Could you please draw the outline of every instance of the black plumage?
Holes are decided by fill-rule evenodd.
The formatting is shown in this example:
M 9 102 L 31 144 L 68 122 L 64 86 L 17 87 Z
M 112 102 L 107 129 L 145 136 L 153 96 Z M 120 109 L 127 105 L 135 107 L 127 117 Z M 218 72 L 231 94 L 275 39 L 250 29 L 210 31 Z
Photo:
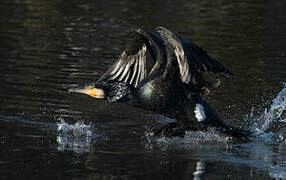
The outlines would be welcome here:
M 92 87 L 104 89 L 105 99 L 112 101 L 119 101 L 128 103 L 139 107 L 157 112 L 176 119 L 179 122 L 170 124 L 156 130 L 154 134 L 170 137 L 179 135 L 180 136 L 184 135 L 185 130 L 205 130 L 209 127 L 215 127 L 221 132 L 232 136 L 243 137 L 248 137 L 251 133 L 234 127 L 223 122 L 215 112 L 210 107 L 204 99 L 202 95 L 211 83 L 207 82 L 203 77 L 203 73 L 210 73 L 214 76 L 221 77 L 221 76 L 228 77 L 234 74 L 215 59 L 211 57 L 203 50 L 192 42 L 187 40 L 167 29 L 163 27 L 157 27 L 154 32 L 149 30 L 141 29 L 136 30 L 132 40 L 117 60 Z

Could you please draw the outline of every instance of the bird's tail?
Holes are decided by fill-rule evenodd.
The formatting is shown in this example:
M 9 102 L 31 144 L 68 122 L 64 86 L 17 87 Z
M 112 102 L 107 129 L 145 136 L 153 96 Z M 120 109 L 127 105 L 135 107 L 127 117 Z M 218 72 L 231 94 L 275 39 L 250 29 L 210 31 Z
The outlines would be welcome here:
M 222 120 L 218 114 L 204 101 L 202 101 L 206 112 L 206 121 L 201 123 L 205 123 L 205 127 L 215 127 L 220 133 L 224 134 L 229 135 L 232 137 L 242 138 L 249 139 L 249 138 L 254 136 L 252 132 L 248 130 L 237 127 L 234 126 Z

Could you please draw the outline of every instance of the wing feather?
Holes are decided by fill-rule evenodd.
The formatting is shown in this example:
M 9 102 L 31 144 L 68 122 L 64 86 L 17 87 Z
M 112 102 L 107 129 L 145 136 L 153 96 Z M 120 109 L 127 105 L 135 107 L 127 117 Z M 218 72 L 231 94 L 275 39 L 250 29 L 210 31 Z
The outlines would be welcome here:
M 107 81 L 112 80 L 125 82 L 135 87 L 143 85 L 151 79 L 155 78 L 162 74 L 163 74 L 166 63 L 166 56 L 165 47 L 161 38 L 158 33 L 143 29 L 137 29 L 131 43 L 126 43 L 127 47 L 116 61 L 103 75 L 98 81 Z
M 146 60 L 147 48 L 146 46 L 143 42 L 141 48 L 134 54 L 129 54 L 125 51 L 123 52 L 119 58 L 114 64 L 114 65 L 110 67 L 107 71 L 99 80 L 114 80 L 127 82 L 135 87 L 147 76 L 146 67 Z
M 206 52 L 193 43 L 182 38 L 176 34 L 167 29 L 163 27 L 157 27 L 156 29 L 160 36 L 168 42 L 171 48 L 174 52 L 179 68 L 179 72 L 183 83 L 188 84 L 190 83 L 191 79 L 193 79 L 195 75 L 201 72 L 211 72 L 215 74 L 222 75 L 227 77 L 233 75 L 232 72 L 227 69 L 220 63 L 214 59 L 209 56 Z

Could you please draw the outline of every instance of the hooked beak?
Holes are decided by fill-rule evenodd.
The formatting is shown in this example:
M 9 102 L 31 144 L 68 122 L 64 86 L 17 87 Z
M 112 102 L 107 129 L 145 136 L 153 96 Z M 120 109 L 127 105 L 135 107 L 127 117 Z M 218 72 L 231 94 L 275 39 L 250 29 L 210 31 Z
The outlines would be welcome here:
M 94 98 L 100 99 L 104 99 L 105 97 L 104 90 L 99 88 L 95 88 L 92 86 L 87 86 L 81 89 L 82 88 L 79 88 L 69 89 L 68 92 L 71 93 L 69 92 L 82 93 L 88 95 Z

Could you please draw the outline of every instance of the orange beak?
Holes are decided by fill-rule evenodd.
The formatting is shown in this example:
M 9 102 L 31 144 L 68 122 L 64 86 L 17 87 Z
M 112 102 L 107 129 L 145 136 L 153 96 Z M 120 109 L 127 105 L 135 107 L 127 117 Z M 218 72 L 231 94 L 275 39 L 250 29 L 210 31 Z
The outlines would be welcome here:
M 68 93 L 69 92 L 81 93 L 86 94 L 94 98 L 100 99 L 104 99 L 105 96 L 104 93 L 103 89 L 95 88 L 92 86 L 86 86 L 86 87 L 82 89 L 80 88 L 69 89 Z

